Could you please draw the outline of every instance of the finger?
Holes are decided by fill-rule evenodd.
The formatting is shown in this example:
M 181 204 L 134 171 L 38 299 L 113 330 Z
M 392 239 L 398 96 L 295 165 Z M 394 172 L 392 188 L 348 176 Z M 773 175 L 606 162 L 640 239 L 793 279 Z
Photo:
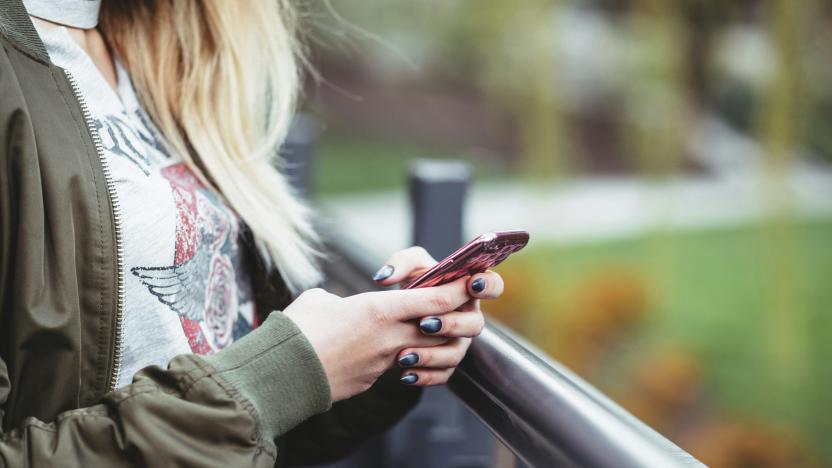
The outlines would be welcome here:
M 484 326 L 484 317 L 482 313 L 478 311 L 472 312 L 463 312 L 455 311 L 439 316 L 431 316 L 421 319 L 419 323 L 419 328 L 423 333 L 434 336 L 459 337 L 474 337 L 480 334 Z
M 451 340 L 446 344 L 428 348 L 405 348 L 398 354 L 397 361 L 398 365 L 402 367 L 435 368 L 442 369 L 457 367 L 464 357 L 471 343 L 471 338 L 456 338 Z
M 399 329 L 389 337 L 392 339 L 396 349 L 406 349 L 427 348 L 445 345 L 455 339 L 450 337 L 438 336 L 426 334 L 421 332 L 418 326 L 412 322 L 404 322 L 399 324 Z
M 384 266 L 376 273 L 373 279 L 383 285 L 390 285 L 398 283 L 422 273 L 437 263 L 437 262 L 423 247 L 415 246 L 401 250 L 395 253 L 386 261 Z
M 441 385 L 446 383 L 452 375 L 455 369 L 451 368 L 452 369 L 415 369 L 405 371 L 400 379 L 401 382 L 406 385 L 419 386 L 428 386 Z
M 470 299 L 466 286 L 467 276 L 441 286 L 395 291 L 383 291 L 378 293 L 383 307 L 389 307 L 389 313 L 395 318 L 401 321 L 406 321 L 434 315 L 441 315 L 456 310 Z
M 495 299 L 501 295 L 504 289 L 504 282 L 500 275 L 492 271 L 487 271 L 472 276 L 468 283 L 468 287 L 469 293 L 472 297 L 480 299 Z

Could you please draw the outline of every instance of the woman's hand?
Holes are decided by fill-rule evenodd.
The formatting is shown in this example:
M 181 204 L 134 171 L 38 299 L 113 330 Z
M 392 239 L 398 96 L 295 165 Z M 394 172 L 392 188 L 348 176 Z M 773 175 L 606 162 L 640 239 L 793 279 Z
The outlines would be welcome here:
M 314 348 L 328 377 L 333 401 L 342 400 L 367 390 L 383 372 L 394 366 L 400 350 L 430 348 L 448 342 L 449 333 L 475 334 L 482 327 L 480 322 L 461 317 L 454 311 L 470 300 L 465 279 L 437 287 L 412 290 L 370 292 L 342 298 L 320 289 L 309 290 L 300 295 L 283 313 L 293 320 Z M 439 331 L 433 335 L 422 333 L 413 322 L 426 315 L 446 321 Z
M 483 273 L 464 278 L 467 293 L 470 298 L 455 311 L 439 316 L 428 314 L 420 318 L 419 327 L 422 333 L 426 335 L 447 338 L 446 342 L 425 346 L 420 345 L 403 347 L 398 355 L 397 361 L 400 366 L 408 368 L 401 380 L 407 384 L 425 386 L 442 384 L 446 383 L 467 352 L 472 337 L 479 335 L 484 325 L 484 318 L 479 306 L 480 299 L 493 299 L 499 297 L 503 290 L 503 280 L 497 273 L 488 271 Z M 437 263 L 422 247 L 412 247 L 395 253 L 377 273 L 374 278 L 381 285 L 406 284 L 420 275 Z

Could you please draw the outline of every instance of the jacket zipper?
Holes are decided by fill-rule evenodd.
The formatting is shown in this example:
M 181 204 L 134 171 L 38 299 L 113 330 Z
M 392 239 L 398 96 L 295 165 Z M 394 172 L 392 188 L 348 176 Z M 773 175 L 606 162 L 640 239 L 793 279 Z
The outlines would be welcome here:
M 97 154 L 102 165 L 105 183 L 112 207 L 116 249 L 117 285 L 117 296 L 115 326 L 115 349 L 112 368 L 108 384 L 109 392 L 117 388 L 122 364 L 123 332 L 123 307 L 125 293 L 123 271 L 124 262 L 120 212 L 120 207 L 109 164 L 104 155 L 102 142 L 94 124 L 90 110 L 82 95 L 75 79 L 66 69 L 64 72 L 79 104 L 86 124 L 89 131 Z

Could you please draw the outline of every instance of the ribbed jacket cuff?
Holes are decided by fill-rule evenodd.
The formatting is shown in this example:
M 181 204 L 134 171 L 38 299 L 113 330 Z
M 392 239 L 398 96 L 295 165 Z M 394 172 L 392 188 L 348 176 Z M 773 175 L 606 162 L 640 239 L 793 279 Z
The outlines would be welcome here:
M 254 406 L 259 416 L 261 436 L 270 439 L 283 434 L 311 416 L 328 410 L 332 404 L 329 383 L 322 364 L 309 341 L 292 320 L 280 312 L 273 312 L 261 326 L 220 352 L 204 358 L 217 370 L 217 374 L 240 391 Z

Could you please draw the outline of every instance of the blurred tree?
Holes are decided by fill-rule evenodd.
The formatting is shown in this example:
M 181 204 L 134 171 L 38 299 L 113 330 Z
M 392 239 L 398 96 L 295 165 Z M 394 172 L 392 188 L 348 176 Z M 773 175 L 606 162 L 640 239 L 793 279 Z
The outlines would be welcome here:
M 801 131 L 806 103 L 803 53 L 804 35 L 808 2 L 804 0 L 770 0 L 766 6 L 775 48 L 776 67 L 773 80 L 764 100 L 758 122 L 760 137 L 765 151 L 766 191 L 772 214 L 762 233 L 767 244 L 767 275 L 769 288 L 765 292 L 768 302 L 769 343 L 773 397 L 778 399 L 777 406 L 783 410 L 783 417 L 794 420 L 811 419 L 813 410 L 802 401 L 794 398 L 809 381 L 811 357 L 807 351 L 806 308 L 798 291 L 803 281 L 796 263 L 800 240 L 795 233 L 794 203 L 791 182 L 797 162 L 796 155 L 802 142 L 797 138 Z

